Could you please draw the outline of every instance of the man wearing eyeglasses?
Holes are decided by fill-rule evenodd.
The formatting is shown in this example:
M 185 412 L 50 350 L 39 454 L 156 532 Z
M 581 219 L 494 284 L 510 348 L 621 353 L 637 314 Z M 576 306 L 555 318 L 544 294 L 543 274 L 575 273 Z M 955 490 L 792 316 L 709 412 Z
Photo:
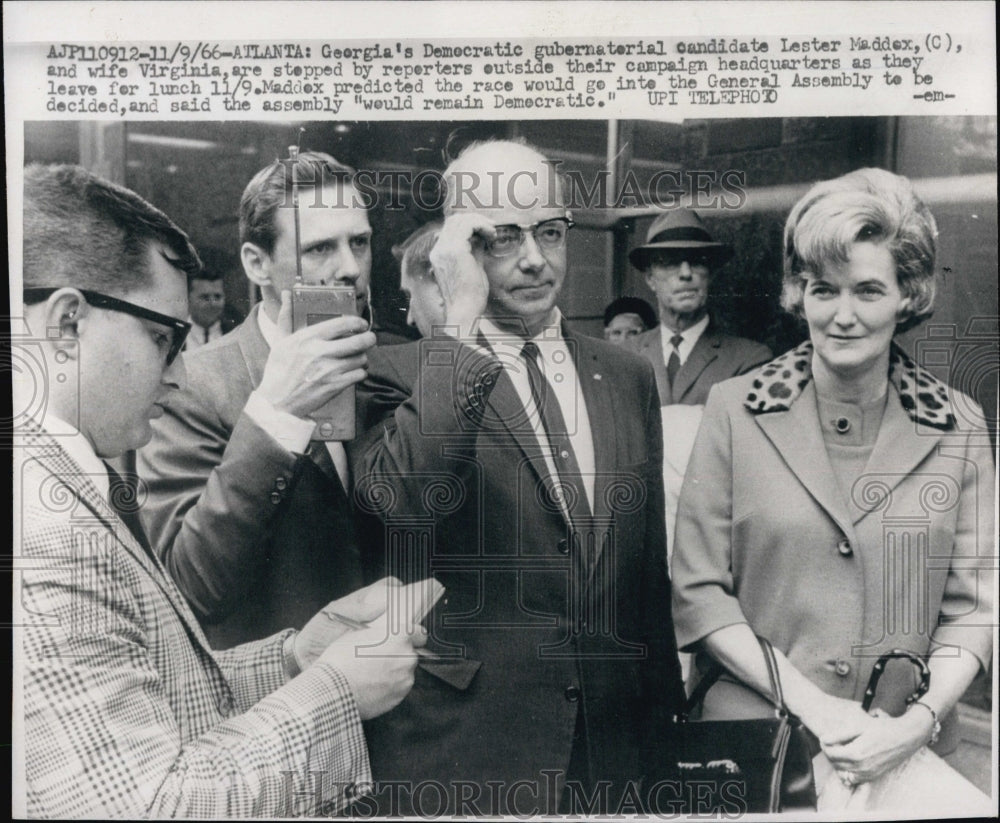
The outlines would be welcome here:
M 358 399 L 366 434 L 351 447 L 359 500 L 383 519 L 389 551 L 382 561 L 392 573 L 416 577 L 434 574 L 448 592 L 428 628 L 441 662 L 419 666 L 414 692 L 393 713 L 367 726 L 381 814 L 492 814 L 613 813 L 631 792 L 636 808 L 679 799 L 662 781 L 671 774 L 668 720 L 684 699 L 670 615 L 664 534 L 659 403 L 651 366 L 617 346 L 571 332 L 556 305 L 567 276 L 567 246 L 574 224 L 553 168 L 538 151 L 520 142 L 498 141 L 469 146 L 446 170 L 445 224 L 430 256 L 444 302 L 444 319 L 425 340 L 375 351 Z M 419 790 L 425 780 L 442 787 L 433 793 Z
M 321 605 L 360 586 L 362 574 L 346 453 L 341 442 L 319 440 L 310 414 L 365 376 L 366 353 L 376 342 L 366 317 L 371 259 L 371 229 L 364 203 L 352 182 L 354 171 L 325 153 L 303 152 L 295 159 L 278 160 L 260 171 L 247 185 L 240 203 L 241 258 L 246 275 L 261 291 L 262 301 L 239 327 L 214 344 L 186 355 L 189 382 L 154 426 L 154 440 L 139 454 L 138 469 L 150 492 L 142 513 L 163 562 L 191 603 L 216 649 L 264 637 L 285 626 L 301 627 Z M 292 332 L 291 291 L 300 272 L 304 285 L 348 286 L 354 293 L 358 316 L 342 316 Z M 293 208 L 293 184 L 297 188 L 299 208 Z
M 369 628 L 352 633 L 322 610 L 299 632 L 287 629 L 216 656 L 180 591 L 166 574 L 137 517 L 146 489 L 128 484 L 104 462 L 149 441 L 151 419 L 159 418 L 186 381 L 183 358 L 178 356 L 189 328 L 186 281 L 201 265 L 186 235 L 161 213 L 133 193 L 76 167 L 32 167 L 24 171 L 24 320 L 35 339 L 12 342 L 18 417 L 14 430 L 17 567 L 15 583 L 15 786 L 14 815 L 35 818 L 257 817 L 319 815 L 341 810 L 371 780 L 361 721 L 393 708 L 410 688 L 423 630 L 392 630 L 383 614 L 396 588 L 384 580 L 328 605 L 351 621 L 374 621 Z

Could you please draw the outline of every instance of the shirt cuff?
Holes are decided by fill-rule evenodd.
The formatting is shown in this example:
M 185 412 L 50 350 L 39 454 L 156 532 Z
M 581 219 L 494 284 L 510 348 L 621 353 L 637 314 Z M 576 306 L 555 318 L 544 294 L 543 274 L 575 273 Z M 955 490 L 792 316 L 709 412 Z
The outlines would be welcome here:
M 263 430 L 271 436 L 287 451 L 301 454 L 306 451 L 315 429 L 315 421 L 303 419 L 291 414 L 277 409 L 255 390 L 250 395 L 244 409 L 245 413 Z

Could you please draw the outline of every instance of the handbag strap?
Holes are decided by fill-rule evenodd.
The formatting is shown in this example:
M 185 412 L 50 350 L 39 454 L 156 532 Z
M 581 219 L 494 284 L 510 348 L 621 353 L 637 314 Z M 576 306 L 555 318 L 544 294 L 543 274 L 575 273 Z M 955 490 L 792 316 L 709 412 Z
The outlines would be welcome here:
M 902 649 L 894 649 L 880 656 L 874 665 L 867 685 L 862 703 L 862 708 L 865 712 L 869 710 L 874 699 L 878 684 L 888 662 L 895 658 L 905 659 L 911 662 L 920 671 L 920 681 L 912 695 L 906 698 L 906 704 L 910 705 L 921 698 L 928 691 L 930 683 L 930 670 L 925 660 L 920 656 L 910 651 Z
M 785 703 L 778 669 L 773 647 L 767 639 L 758 636 L 757 639 L 764 657 L 770 683 L 770 693 L 762 696 L 768 699 L 783 716 L 790 714 Z M 726 670 L 720 663 L 713 661 L 712 665 L 709 670 L 699 682 L 686 702 L 683 711 L 682 718 L 686 719 L 703 701 L 708 691 L 719 679 Z

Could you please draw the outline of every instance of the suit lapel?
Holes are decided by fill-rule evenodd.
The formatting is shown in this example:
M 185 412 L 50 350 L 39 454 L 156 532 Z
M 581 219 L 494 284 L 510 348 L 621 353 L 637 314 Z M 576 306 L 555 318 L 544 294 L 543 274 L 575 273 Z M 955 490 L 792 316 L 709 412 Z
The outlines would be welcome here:
M 617 459 L 619 429 L 614 425 L 616 396 L 613 391 L 613 375 L 605 373 L 599 355 L 599 348 L 589 339 L 571 332 L 564 324 L 563 333 L 573 358 L 590 424 L 595 469 L 592 516 L 584 520 L 578 517 L 574 527 L 581 534 L 583 547 L 587 549 L 583 571 L 588 589 L 592 584 L 609 536 L 612 513 L 609 502 L 608 487 L 616 480 L 615 469 L 621 464 Z
M 643 334 L 643 339 L 640 351 L 653 366 L 658 391 L 661 401 L 660 405 L 668 405 L 671 400 L 671 389 L 663 356 L 661 325 Z
M 257 314 L 262 310 L 263 303 L 258 303 L 245 320 L 232 334 L 235 335 L 248 372 L 253 390 L 259 386 L 270 349 L 260 330 Z
M 37 429 L 38 442 L 29 452 L 50 474 L 66 485 L 88 511 L 97 518 L 115 539 L 144 570 L 164 594 L 192 635 L 210 655 L 211 648 L 200 626 L 180 592 L 168 577 L 163 566 L 152 558 L 138 542 L 130 530 L 76 463 L 58 444 L 57 440 Z
M 499 374 L 496 385 L 490 394 L 487 404 L 495 416 L 500 421 L 526 457 L 536 476 L 536 482 L 542 482 L 550 475 L 542 453 L 540 444 L 520 398 L 505 368 Z
M 611 514 L 605 498 L 605 491 L 611 480 L 611 474 L 616 463 L 614 457 L 617 448 L 615 420 L 612 395 L 607 382 L 611 376 L 603 373 L 597 353 L 588 339 L 572 332 L 564 326 L 564 336 L 573 358 L 587 413 L 590 422 L 591 436 L 595 459 L 594 498 L 593 514 L 598 517 L 606 517 Z
M 853 523 L 857 523 L 872 511 L 881 510 L 885 507 L 885 494 L 890 494 L 924 459 L 941 441 L 944 432 L 911 419 L 902 407 L 896 390 L 890 383 L 888 400 L 876 441 L 861 480 L 868 479 L 870 484 L 860 482 L 850 495 L 849 507 Z M 868 467 L 877 467 L 877 473 L 869 473 Z
M 837 523 L 845 534 L 852 535 L 852 518 L 848 516 L 847 504 L 838 484 L 829 459 L 820 426 L 815 392 L 811 383 L 788 410 L 754 416 L 755 421 L 782 456 L 789 468 L 814 498 Z
M 717 336 L 711 328 L 706 328 L 695 344 L 690 354 L 676 374 L 672 394 L 672 399 L 675 403 L 680 401 L 688 390 L 693 386 L 706 367 L 718 357 L 720 342 Z

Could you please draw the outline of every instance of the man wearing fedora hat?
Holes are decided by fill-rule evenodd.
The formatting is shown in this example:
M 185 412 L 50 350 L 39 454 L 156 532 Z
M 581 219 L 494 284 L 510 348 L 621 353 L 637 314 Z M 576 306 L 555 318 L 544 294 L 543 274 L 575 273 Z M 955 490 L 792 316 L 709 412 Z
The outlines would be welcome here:
M 680 490 L 690 453 L 709 391 L 718 382 L 742 374 L 771 359 L 772 353 L 766 346 L 751 340 L 722 333 L 713 323 L 707 311 L 708 292 L 714 271 L 732 257 L 731 247 L 712 238 L 695 211 L 687 209 L 675 209 L 658 216 L 649 227 L 646 244 L 630 252 L 630 262 L 645 274 L 646 282 L 657 297 L 660 325 L 630 339 L 626 345 L 649 360 L 653 366 L 659 392 L 664 433 L 664 467 L 668 552 L 673 553 L 673 527 Z
M 647 235 L 647 243 L 630 252 L 630 262 L 645 274 L 647 284 L 656 295 L 661 325 L 630 340 L 631 347 L 651 361 L 654 367 L 662 406 L 674 404 L 704 405 L 710 388 L 716 383 L 743 373 L 771 359 L 772 354 L 767 347 L 751 340 L 721 333 L 713 324 L 707 310 L 708 292 L 714 271 L 732 256 L 732 248 L 726 244 L 714 241 L 695 211 L 687 209 L 678 209 L 665 212 L 654 220 Z

